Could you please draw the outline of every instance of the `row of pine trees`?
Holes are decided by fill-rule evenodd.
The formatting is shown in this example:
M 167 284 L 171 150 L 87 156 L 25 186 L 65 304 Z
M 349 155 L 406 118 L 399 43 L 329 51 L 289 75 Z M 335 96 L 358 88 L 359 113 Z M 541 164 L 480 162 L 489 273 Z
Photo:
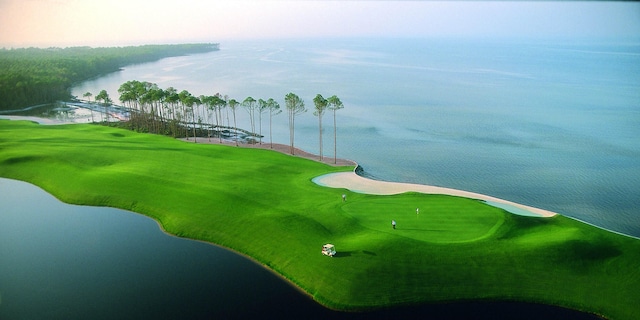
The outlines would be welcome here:
M 250 96 L 241 101 L 220 94 L 195 96 L 186 90 L 179 91 L 172 87 L 164 89 L 153 83 L 134 80 L 123 83 L 118 89 L 119 99 L 129 113 L 128 121 L 120 123 L 133 131 L 144 132 L 197 139 L 198 136 L 217 137 L 221 142 L 225 134 L 233 137 L 237 146 L 239 132 L 250 136 L 249 142 L 262 144 L 262 131 L 263 115 L 269 119 L 269 141 L 273 148 L 272 131 L 272 118 L 283 111 L 279 103 L 273 98 L 257 100 Z M 326 98 L 319 94 L 313 99 L 314 107 L 314 115 L 319 119 L 319 157 L 323 161 L 322 120 L 326 111 L 333 111 L 334 137 L 334 162 L 336 162 L 337 144 L 336 111 L 345 107 L 336 95 Z M 304 101 L 294 93 L 289 93 L 284 98 L 290 133 L 290 153 L 294 155 L 295 120 L 297 115 L 307 112 Z M 101 90 L 95 97 L 95 101 L 102 104 L 105 108 L 106 122 L 110 123 L 108 107 L 114 103 L 106 90 Z M 237 128 L 237 111 L 241 107 L 249 114 L 250 131 Z M 87 91 L 83 96 L 90 101 L 93 94 Z

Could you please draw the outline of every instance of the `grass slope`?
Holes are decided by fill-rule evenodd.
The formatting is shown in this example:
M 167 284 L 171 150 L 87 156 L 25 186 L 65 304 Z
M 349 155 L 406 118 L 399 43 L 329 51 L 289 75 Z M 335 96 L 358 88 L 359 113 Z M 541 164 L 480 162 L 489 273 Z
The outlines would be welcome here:
M 596 313 L 615 319 L 631 319 L 640 317 L 637 301 L 640 291 L 640 241 L 601 230 L 561 216 L 546 219 L 516 216 L 474 200 L 448 196 L 409 193 L 391 196 L 366 195 L 317 186 L 310 181 L 313 177 L 330 172 L 351 170 L 346 167 L 338 168 L 265 150 L 185 143 L 169 138 L 92 125 L 41 126 L 32 123 L 0 120 L 0 176 L 35 183 L 65 202 L 118 207 L 142 213 L 158 220 L 167 231 L 179 236 L 209 241 L 248 255 L 281 274 L 328 307 L 351 310 L 463 299 L 505 299 L 548 303 Z M 338 257 L 328 259 L 320 254 L 321 245 L 328 242 L 336 244 Z M 396 231 L 391 228 L 392 218 L 398 222 Z M 347 203 L 341 201 L 341 193 L 347 193 Z

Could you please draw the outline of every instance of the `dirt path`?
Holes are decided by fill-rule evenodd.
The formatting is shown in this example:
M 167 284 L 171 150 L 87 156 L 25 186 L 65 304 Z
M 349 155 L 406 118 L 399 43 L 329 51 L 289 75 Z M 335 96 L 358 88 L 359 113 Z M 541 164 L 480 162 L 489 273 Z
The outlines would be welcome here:
M 337 158 L 334 164 L 334 157 L 323 157 L 323 161 L 321 161 L 319 156 L 294 147 L 294 156 L 324 163 L 333 166 L 357 166 L 357 162 L 350 160 Z M 290 146 L 288 145 L 273 143 L 273 146 L 269 143 L 253 144 L 238 142 L 238 147 L 245 148 L 268 149 L 276 151 L 287 155 L 291 155 Z M 198 137 L 196 143 L 214 144 L 231 146 L 235 146 L 235 141 L 232 141 L 223 139 L 221 143 L 218 138 L 208 138 Z M 178 140 L 194 143 L 194 137 L 189 138 L 182 138 Z

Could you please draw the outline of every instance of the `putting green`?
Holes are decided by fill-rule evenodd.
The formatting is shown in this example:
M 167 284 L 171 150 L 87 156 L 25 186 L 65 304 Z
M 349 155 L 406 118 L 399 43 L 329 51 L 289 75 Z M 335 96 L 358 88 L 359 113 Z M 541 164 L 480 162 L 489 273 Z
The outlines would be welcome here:
M 442 195 L 427 195 L 416 193 L 408 193 L 399 195 L 383 196 L 368 196 L 365 201 L 358 201 L 350 202 L 342 207 L 346 214 L 354 218 L 360 224 L 370 229 L 387 232 L 417 240 L 438 243 L 454 243 L 476 241 L 492 235 L 503 223 L 507 213 L 503 210 L 489 206 L 478 200 Z M 392 229 L 391 220 L 396 221 L 396 229 Z

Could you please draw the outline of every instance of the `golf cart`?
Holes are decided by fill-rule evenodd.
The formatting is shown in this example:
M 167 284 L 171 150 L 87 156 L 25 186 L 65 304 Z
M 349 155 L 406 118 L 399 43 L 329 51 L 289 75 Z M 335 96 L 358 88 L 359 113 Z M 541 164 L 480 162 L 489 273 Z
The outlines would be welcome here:
M 332 257 L 336 254 L 335 248 L 334 245 L 330 244 L 326 244 L 322 246 L 322 254 L 325 255 Z

